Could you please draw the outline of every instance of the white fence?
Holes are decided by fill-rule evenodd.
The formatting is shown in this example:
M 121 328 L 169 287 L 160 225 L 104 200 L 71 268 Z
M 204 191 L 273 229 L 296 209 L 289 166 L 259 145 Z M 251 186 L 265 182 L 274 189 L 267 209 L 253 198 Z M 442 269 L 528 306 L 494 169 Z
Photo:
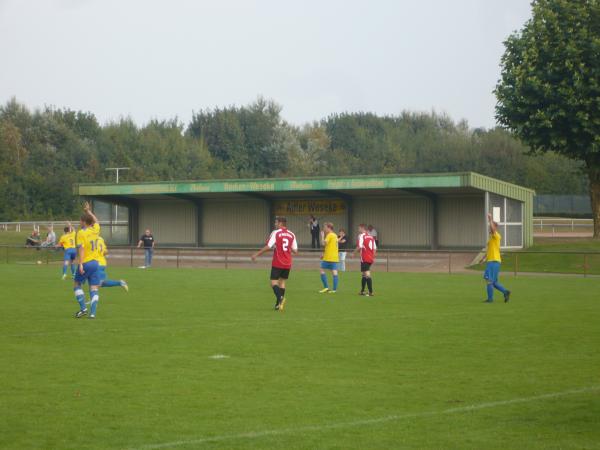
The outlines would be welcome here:
M 50 225 L 55 228 L 62 228 L 66 226 L 70 223 L 76 227 L 79 223 L 79 219 L 69 221 L 67 220 L 30 221 L 10 222 L 0 222 L 0 231 L 16 231 L 16 232 L 33 230 L 40 231 L 40 228 L 44 228 Z M 100 220 L 100 226 L 127 226 L 129 221 L 104 221 Z
M 533 219 L 533 229 L 535 234 L 549 236 L 575 234 L 582 235 L 593 234 L 593 219 L 562 218 L 540 217 Z

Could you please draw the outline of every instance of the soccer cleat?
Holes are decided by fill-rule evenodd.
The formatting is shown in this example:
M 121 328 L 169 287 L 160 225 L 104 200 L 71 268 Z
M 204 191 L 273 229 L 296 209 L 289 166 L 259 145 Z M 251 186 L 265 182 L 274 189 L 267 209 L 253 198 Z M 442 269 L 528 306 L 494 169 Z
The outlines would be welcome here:
M 336 294 L 336 291 L 334 290 L 329 290 L 328 293 L 331 294 Z
M 62 275 L 62 280 L 64 281 L 66 279 L 67 275 L 65 274 Z
M 75 318 L 80 318 L 85 316 L 86 314 L 87 316 L 87 309 L 83 310 L 78 311 L 75 315 Z
M 483 303 L 493 303 L 493 300 L 487 299 L 488 300 L 484 300 Z
M 325 288 L 321 290 L 318 292 L 322 294 L 324 293 L 328 293 L 329 292 L 329 288 Z
M 91 315 L 87 318 L 91 319 L 95 319 L 95 315 Z
M 367 295 L 364 291 L 360 291 L 358 295 L 363 296 L 367 296 Z
M 373 297 L 376 295 L 372 292 L 368 293 L 365 295 L 368 297 Z
M 120 280 L 120 284 L 123 289 L 127 292 L 129 292 L 129 290 L 127 282 L 123 280 Z
M 286 299 L 284 298 L 282 298 L 280 303 L 279 306 L 278 310 L 281 312 L 285 311 L 284 310 L 285 305 L 286 301 Z
M 507 291 L 504 295 L 504 301 L 505 303 L 509 302 L 511 293 L 511 291 Z

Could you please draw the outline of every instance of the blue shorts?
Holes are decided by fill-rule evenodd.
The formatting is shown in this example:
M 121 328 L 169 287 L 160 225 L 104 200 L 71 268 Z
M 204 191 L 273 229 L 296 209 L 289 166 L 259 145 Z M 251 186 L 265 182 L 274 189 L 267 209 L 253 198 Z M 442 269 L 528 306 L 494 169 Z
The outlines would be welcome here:
M 320 266 L 321 269 L 330 270 L 338 270 L 338 263 L 336 262 L 321 261 Z
M 77 255 L 77 252 L 76 248 L 70 248 L 65 250 L 64 251 L 64 261 L 69 261 L 73 262 L 75 259 Z
M 501 264 L 497 261 L 487 261 L 483 277 L 484 279 L 493 283 L 497 282 L 500 271 Z
M 98 273 L 100 281 L 101 282 L 105 280 L 106 280 L 107 275 L 106 274 L 106 266 L 99 265 L 98 268 Z
M 83 284 L 87 281 L 90 286 L 98 286 L 101 284 L 98 261 L 93 260 L 85 263 L 83 265 L 84 274 L 81 274 L 77 269 L 74 280 L 79 284 Z

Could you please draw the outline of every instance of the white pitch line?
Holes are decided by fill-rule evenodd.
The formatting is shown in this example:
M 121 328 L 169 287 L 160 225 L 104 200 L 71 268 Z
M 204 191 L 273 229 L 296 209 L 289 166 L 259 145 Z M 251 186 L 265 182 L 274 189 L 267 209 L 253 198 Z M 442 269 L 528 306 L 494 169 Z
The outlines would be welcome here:
M 572 395 L 600 391 L 600 385 L 596 385 L 565 391 L 499 401 L 487 402 L 435 411 L 386 416 L 377 418 L 327 424 L 300 427 L 247 432 L 243 433 L 208 437 L 189 440 L 184 440 L 145 445 L 135 448 L 141 450 L 148 450 L 199 444 L 240 439 L 252 439 L 264 437 L 309 432 L 317 432 L 343 428 L 351 428 L 385 423 L 402 420 L 448 414 L 456 414 L 508 405 L 533 402 L 542 400 L 551 399 Z

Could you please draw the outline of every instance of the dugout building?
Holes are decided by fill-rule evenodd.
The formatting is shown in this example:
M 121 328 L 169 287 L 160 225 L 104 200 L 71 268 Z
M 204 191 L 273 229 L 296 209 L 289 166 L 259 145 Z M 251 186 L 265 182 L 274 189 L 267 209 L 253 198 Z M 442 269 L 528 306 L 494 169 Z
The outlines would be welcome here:
M 150 228 L 159 246 L 226 247 L 261 247 L 272 229 L 274 216 L 285 215 L 288 219 L 288 228 L 296 233 L 300 247 L 310 247 L 309 215 L 314 214 L 321 223 L 332 221 L 337 229 L 344 228 L 354 237 L 359 223 L 372 224 L 378 230 L 381 248 L 402 249 L 479 249 L 485 245 L 487 238 L 486 214 L 491 212 L 500 225 L 503 248 L 525 248 L 533 243 L 533 190 L 470 172 L 459 173 L 387 175 L 322 178 L 316 177 L 285 179 L 243 179 L 106 184 L 80 184 L 75 187 L 76 194 L 91 200 L 99 218 L 116 222 L 107 238 L 113 244 L 135 244 L 145 228 Z

